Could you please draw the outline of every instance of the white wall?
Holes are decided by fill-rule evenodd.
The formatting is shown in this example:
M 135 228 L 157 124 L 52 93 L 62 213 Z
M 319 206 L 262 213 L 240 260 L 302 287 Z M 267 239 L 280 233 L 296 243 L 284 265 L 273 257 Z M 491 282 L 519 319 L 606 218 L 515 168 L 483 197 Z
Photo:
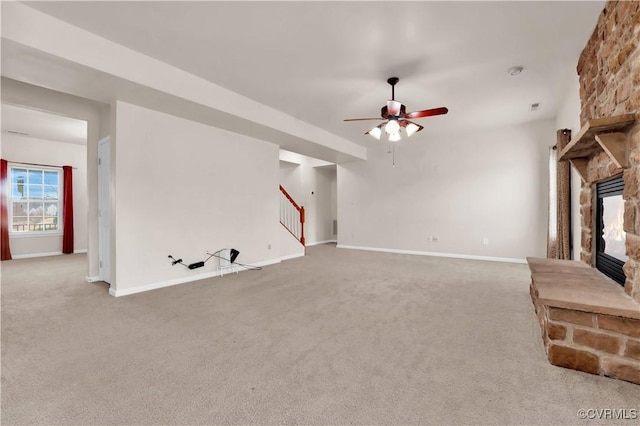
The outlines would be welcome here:
M 279 184 L 283 186 L 288 193 L 298 202 L 302 203 L 303 196 L 306 192 L 303 188 L 303 175 L 302 171 L 303 167 L 301 164 L 284 161 L 279 162 L 279 168 L 280 172 L 279 177 Z
M 337 195 L 334 189 L 337 178 L 336 166 L 326 166 L 313 168 L 311 178 L 312 188 L 308 202 L 309 210 L 312 214 L 307 218 L 309 230 L 308 239 L 308 244 L 311 244 L 335 240 L 336 236 L 332 233 L 333 227 L 333 220 L 338 218 L 334 213 L 334 206 L 338 203 L 332 198 Z
M 102 139 L 106 137 L 111 135 L 111 105 L 102 105 L 99 111 L 100 116 L 99 131 L 99 139 Z
M 189 270 L 179 265 L 171 266 L 169 254 L 188 263 L 204 260 L 206 251 L 216 251 L 223 248 L 235 248 L 241 252 L 238 261 L 249 265 L 279 260 L 278 243 L 279 234 L 278 147 L 272 144 L 122 102 L 116 102 L 115 173 L 115 278 L 111 291 L 118 295 L 196 279 L 204 274 L 215 272 L 216 260 L 208 261 L 204 268 Z
M 569 128 L 572 132 L 572 137 L 576 135 L 580 129 L 580 115 L 581 107 L 579 91 L 580 89 L 578 75 L 573 72 L 567 79 L 565 96 L 560 106 L 556 120 L 556 129 Z M 571 258 L 578 261 L 580 257 L 581 237 L 581 228 L 580 205 L 579 200 L 581 189 L 581 180 L 580 176 L 572 166 L 571 169 L 571 197 L 572 247 Z
M 337 167 L 333 174 L 331 181 L 331 186 L 330 190 L 331 194 L 331 220 L 332 224 L 331 229 L 331 238 L 337 242 L 337 234 L 333 225 L 334 220 L 337 225 L 338 213 L 338 200 L 337 177 Z
M 548 149 L 555 141 L 554 123 L 548 120 L 480 132 L 434 136 L 426 135 L 396 144 L 394 168 L 387 144 L 372 145 L 368 153 L 369 161 L 359 161 L 338 165 L 338 245 L 344 246 L 504 258 L 522 259 L 528 256 L 545 256 L 546 248 L 548 165 Z M 438 242 L 428 241 L 429 236 L 438 238 Z M 488 245 L 482 244 L 485 237 L 490 241 Z
M 70 165 L 76 168 L 73 172 L 74 220 L 74 251 L 87 251 L 87 208 L 88 204 L 87 189 L 87 172 L 86 161 L 87 151 L 86 146 L 81 145 L 8 134 L 2 134 L 2 157 L 10 161 L 34 163 L 57 166 Z M 13 258 L 34 255 L 61 253 L 62 247 L 62 235 L 54 235 L 50 236 L 28 236 L 10 237 L 10 244 Z

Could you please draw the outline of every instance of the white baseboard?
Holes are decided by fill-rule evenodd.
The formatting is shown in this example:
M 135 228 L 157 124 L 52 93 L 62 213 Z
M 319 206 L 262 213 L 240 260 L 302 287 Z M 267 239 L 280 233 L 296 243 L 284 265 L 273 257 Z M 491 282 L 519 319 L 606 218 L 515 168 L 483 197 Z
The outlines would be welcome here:
M 279 259 L 272 259 L 261 262 L 256 263 L 248 264 L 248 266 L 260 267 L 269 266 L 275 264 L 281 263 L 281 259 L 277 258 Z
M 160 282 L 118 290 L 113 288 L 113 285 L 109 290 L 109 294 L 115 297 L 119 297 L 153 290 L 187 283 L 220 276 L 232 273 L 245 271 L 247 269 L 239 268 L 231 272 L 227 271 L 223 274 L 219 269 L 206 273 Z M 274 259 L 251 264 L 247 266 L 262 267 L 280 263 L 281 259 Z
M 284 261 L 306 256 L 305 255 L 304 251 L 303 253 L 288 255 L 280 257 L 280 261 Z
M 85 278 L 87 282 L 92 283 L 90 282 L 95 282 L 100 281 L 100 276 L 86 276 Z
M 16 255 L 12 255 L 12 259 L 23 259 L 30 258 L 45 257 L 62 255 L 63 254 L 60 250 L 55 252 L 33 253 L 28 254 Z M 86 249 L 82 250 L 76 250 L 73 254 L 87 253 Z
M 337 244 L 337 248 L 360 250 L 381 252 L 401 254 L 420 255 L 427 256 L 464 259 L 513 263 L 518 263 L 527 264 L 526 259 L 484 256 L 460 254 L 443 253 L 419 251 L 379 248 L 356 246 L 350 246 Z
M 36 253 L 30 254 L 16 255 L 12 255 L 13 260 L 14 259 L 24 259 L 28 258 L 47 257 L 52 256 L 63 255 L 62 254 L 61 250 L 60 252 L 54 252 Z
M 337 243 L 337 240 L 325 240 L 323 241 L 319 241 L 307 244 L 305 245 L 308 246 L 313 246 L 322 244 L 333 243 Z

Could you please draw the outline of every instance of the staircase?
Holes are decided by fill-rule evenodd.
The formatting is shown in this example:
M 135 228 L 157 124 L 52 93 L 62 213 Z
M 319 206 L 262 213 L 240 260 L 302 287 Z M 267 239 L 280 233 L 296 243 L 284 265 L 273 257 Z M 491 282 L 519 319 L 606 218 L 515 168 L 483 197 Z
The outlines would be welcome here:
M 281 184 L 279 187 L 281 193 L 280 202 L 280 222 L 304 247 L 305 243 L 304 231 L 305 213 L 304 207 L 298 205 Z

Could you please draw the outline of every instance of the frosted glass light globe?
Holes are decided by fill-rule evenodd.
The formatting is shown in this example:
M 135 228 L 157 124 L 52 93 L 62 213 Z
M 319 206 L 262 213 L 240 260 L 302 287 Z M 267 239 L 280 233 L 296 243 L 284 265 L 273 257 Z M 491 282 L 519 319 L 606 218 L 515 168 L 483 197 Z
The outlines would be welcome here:
M 400 126 L 397 120 L 389 120 L 389 121 L 385 126 L 385 132 L 390 135 L 398 133 L 399 135 Z

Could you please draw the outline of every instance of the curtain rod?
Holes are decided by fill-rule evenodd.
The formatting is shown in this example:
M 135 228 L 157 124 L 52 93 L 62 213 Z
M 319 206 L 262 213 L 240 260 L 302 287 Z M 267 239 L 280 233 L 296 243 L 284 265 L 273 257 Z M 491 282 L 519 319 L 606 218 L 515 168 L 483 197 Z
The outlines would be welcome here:
M 24 162 L 5 160 L 9 163 L 16 164 L 28 165 L 45 167 L 58 168 L 62 169 L 64 167 L 62 166 L 51 165 L 35 163 Z M 72 169 L 77 170 L 77 167 L 72 167 Z

